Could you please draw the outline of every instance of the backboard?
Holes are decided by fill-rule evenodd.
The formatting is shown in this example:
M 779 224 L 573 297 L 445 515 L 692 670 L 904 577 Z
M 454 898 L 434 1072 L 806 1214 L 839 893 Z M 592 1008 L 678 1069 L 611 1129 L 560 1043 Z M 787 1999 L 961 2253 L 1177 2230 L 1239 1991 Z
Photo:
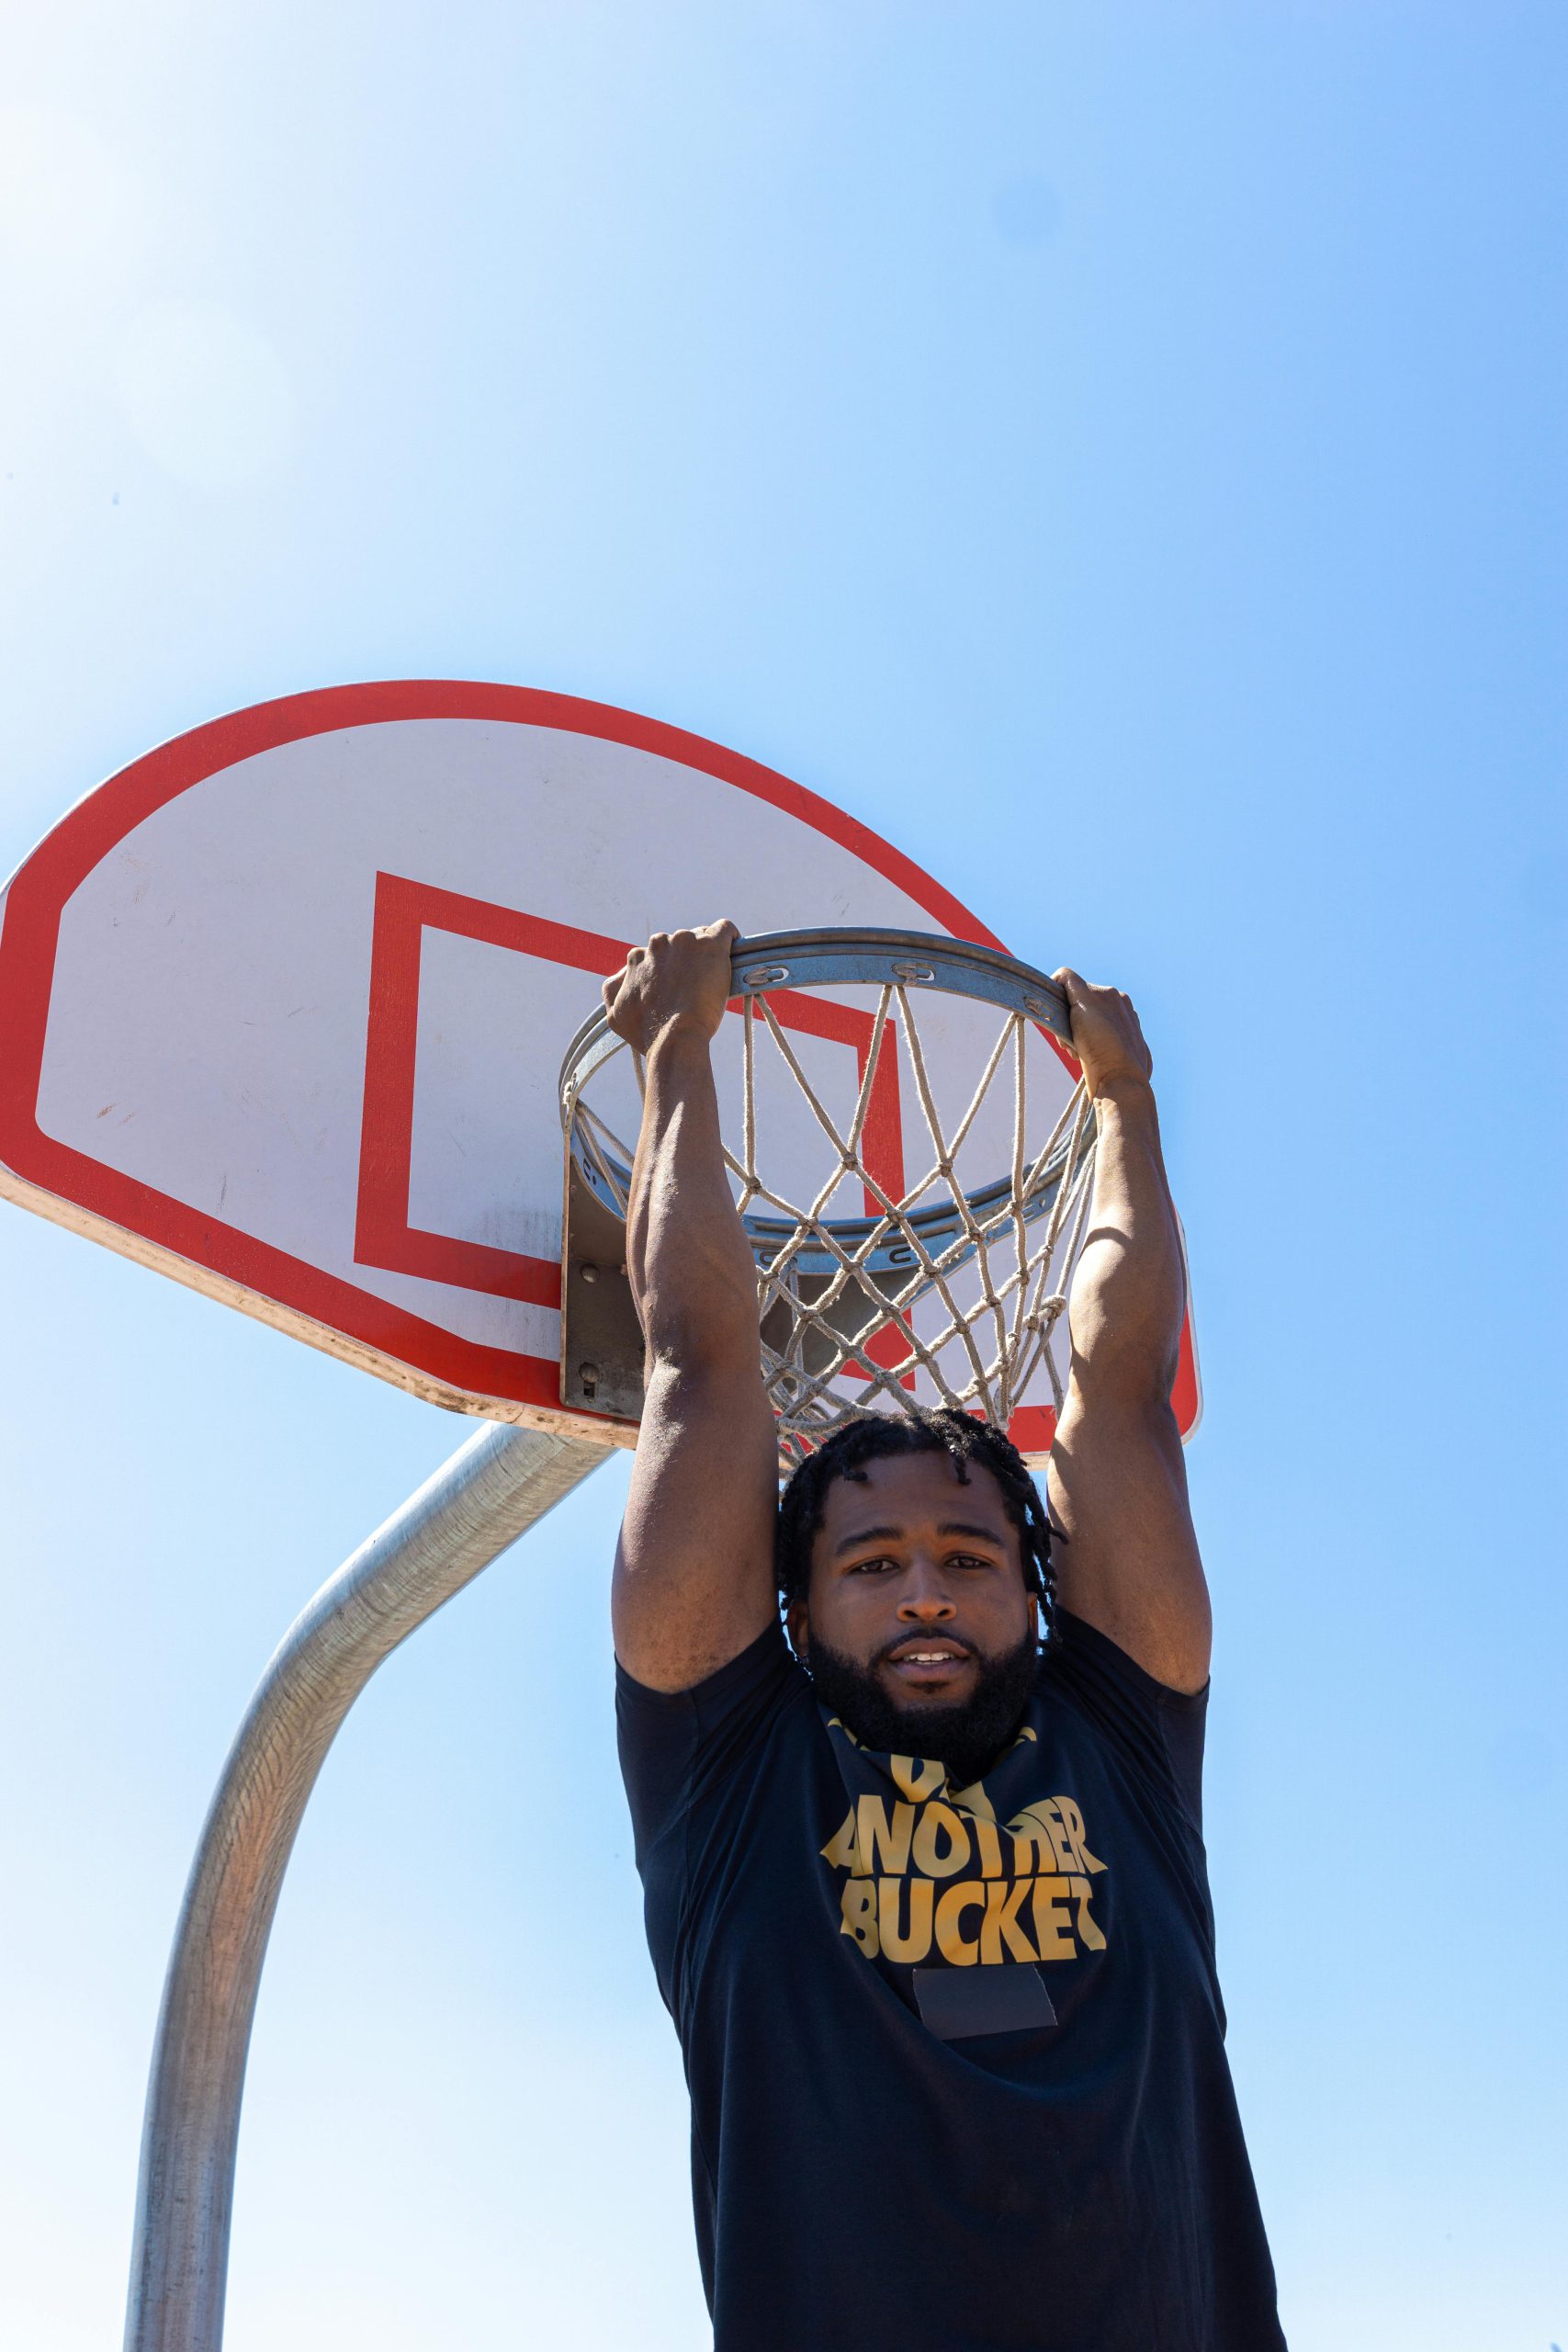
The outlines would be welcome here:
M 942 887 L 865 827 L 799 786 L 697 737 L 608 707 L 505 685 L 407 680 L 328 689 L 260 705 L 197 729 L 141 759 L 81 800 L 26 861 L 0 900 L 0 1193 L 434 1402 L 474 1414 L 631 1442 L 636 1424 L 562 1396 L 561 1345 L 563 1158 L 556 1085 L 563 1050 L 628 946 L 656 929 L 728 914 L 746 933 L 850 922 L 1001 944 Z M 794 1021 L 826 1088 L 840 1059 L 852 1091 L 865 1016 L 803 996 Z M 1028 1405 L 1015 1417 L 1014 1436 L 1036 1457 L 1050 1442 L 1049 1408 Z M 1198 1378 L 1189 1333 L 1175 1401 L 1184 1432 L 1197 1422 Z M 891 1069 L 876 1112 L 898 1148 L 897 1071 Z

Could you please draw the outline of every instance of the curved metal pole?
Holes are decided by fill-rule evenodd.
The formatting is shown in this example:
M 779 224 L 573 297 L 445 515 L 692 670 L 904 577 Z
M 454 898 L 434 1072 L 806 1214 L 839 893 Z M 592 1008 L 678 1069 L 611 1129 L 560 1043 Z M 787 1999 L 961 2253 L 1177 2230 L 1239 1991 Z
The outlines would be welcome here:
M 218 2352 L 221 2344 L 233 2175 L 247 2051 L 262 1965 L 282 1879 L 304 1808 L 327 1750 L 355 1699 L 387 1655 L 591 1472 L 607 1451 L 590 1442 L 491 1423 L 479 1431 L 327 1581 L 290 1629 L 266 1668 L 231 1750 L 200 1839 L 177 1925 L 163 1998 L 145 2111 L 125 2352 Z

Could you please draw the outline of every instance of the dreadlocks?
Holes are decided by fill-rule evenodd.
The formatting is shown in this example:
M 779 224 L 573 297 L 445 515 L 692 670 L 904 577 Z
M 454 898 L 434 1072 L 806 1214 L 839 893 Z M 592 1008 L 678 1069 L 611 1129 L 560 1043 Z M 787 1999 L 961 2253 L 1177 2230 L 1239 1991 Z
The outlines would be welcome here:
M 970 1464 L 979 1462 L 996 1479 L 1008 1516 L 1019 1536 L 1026 1588 L 1039 1598 L 1043 1626 L 1043 1646 L 1051 1641 L 1055 1622 L 1055 1585 L 1048 1519 L 1036 1486 L 1017 1449 L 998 1426 L 949 1408 L 928 1410 L 912 1409 L 896 1414 L 868 1414 L 842 1425 L 796 1467 L 782 1496 L 774 1537 L 777 1584 L 784 1606 L 807 1596 L 813 1541 L 823 1521 L 828 1489 L 838 1477 L 864 1482 L 864 1464 L 875 1458 L 922 1453 L 946 1453 L 961 1483 L 967 1484 Z

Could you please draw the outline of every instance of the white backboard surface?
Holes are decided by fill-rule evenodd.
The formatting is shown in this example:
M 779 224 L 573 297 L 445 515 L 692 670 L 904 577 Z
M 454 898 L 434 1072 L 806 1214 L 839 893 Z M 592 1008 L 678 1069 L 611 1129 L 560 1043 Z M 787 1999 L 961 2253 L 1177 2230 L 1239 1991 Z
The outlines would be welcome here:
M 786 779 L 694 736 L 615 708 L 514 686 L 406 680 L 322 690 L 254 707 L 176 738 L 87 795 L 23 864 L 0 902 L 0 1192 L 432 1400 L 497 1418 L 630 1436 L 629 1429 L 561 1406 L 558 1375 L 562 1171 L 557 1080 L 565 1043 L 597 1001 L 600 978 L 652 930 L 729 916 L 747 933 L 854 922 L 1002 944 L 939 884 L 856 821 Z M 1189 1343 L 1176 1400 L 1184 1430 L 1197 1420 L 1197 1375 Z M 1036 1455 L 1049 1441 L 1049 1411 L 1027 1407 L 1014 1433 Z

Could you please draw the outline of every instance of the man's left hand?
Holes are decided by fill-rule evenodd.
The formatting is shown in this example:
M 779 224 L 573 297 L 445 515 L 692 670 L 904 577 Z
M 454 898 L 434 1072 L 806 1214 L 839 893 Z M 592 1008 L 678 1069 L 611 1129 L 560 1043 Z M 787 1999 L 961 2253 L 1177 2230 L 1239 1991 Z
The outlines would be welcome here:
M 1152 1057 L 1130 999 L 1117 989 L 1089 984 L 1073 969 L 1063 967 L 1052 976 L 1068 997 L 1073 1048 L 1081 1064 L 1091 1100 L 1119 1080 L 1131 1080 L 1142 1087 L 1148 1084 L 1152 1070 Z

